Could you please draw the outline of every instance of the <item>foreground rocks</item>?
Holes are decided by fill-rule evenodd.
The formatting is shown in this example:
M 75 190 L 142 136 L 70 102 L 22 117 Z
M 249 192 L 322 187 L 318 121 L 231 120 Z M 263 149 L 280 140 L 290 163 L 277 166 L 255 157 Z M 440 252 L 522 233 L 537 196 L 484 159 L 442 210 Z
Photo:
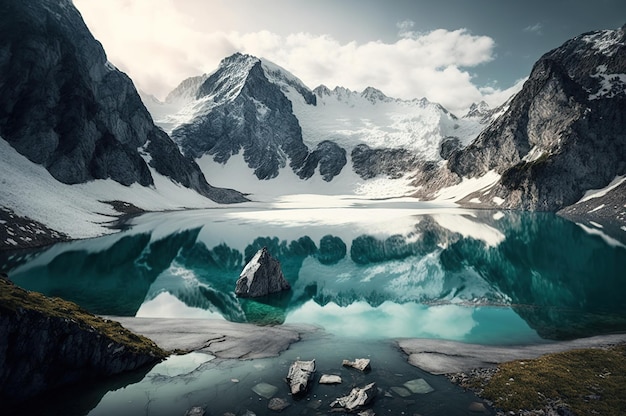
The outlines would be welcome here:
M 244 297 L 260 297 L 290 289 L 290 285 L 285 279 L 281 269 L 280 262 L 271 256 L 266 247 L 262 247 L 255 255 L 244 268 L 236 284 L 235 292 L 237 296 Z
M 48 298 L 38 293 L 26 291 L 0 276 L 0 401 L 5 405 L 15 404 L 48 390 L 84 380 L 113 375 L 158 362 L 166 356 L 165 352 L 148 339 L 130 332 L 117 323 L 94 316 L 72 303 L 56 298 Z
M 301 334 L 316 331 L 314 327 L 283 325 L 279 327 L 262 327 L 251 324 L 236 323 L 220 320 L 180 319 L 172 318 L 151 318 L 115 317 L 114 319 L 135 333 L 141 334 L 153 340 L 157 345 L 165 350 L 185 352 L 195 351 L 208 353 L 220 358 L 235 359 L 252 359 L 278 356 L 281 352 L 287 349 L 291 344 L 300 340 Z
M 346 367 L 350 367 L 358 370 L 364 372 L 371 370 L 370 363 L 370 359 L 367 359 L 362 358 L 358 359 L 354 360 L 356 361 L 343 360 L 342 365 L 342 366 Z
M 373 401 L 377 394 L 378 390 L 375 383 L 373 382 L 361 388 L 357 387 L 352 390 L 349 395 L 338 398 L 330 404 L 332 408 L 340 408 L 351 413 L 362 409 Z
M 588 348 L 626 342 L 626 333 L 613 335 L 598 336 L 554 343 L 537 344 L 520 346 L 490 346 L 429 339 L 404 339 L 398 340 L 398 345 L 403 352 L 408 355 L 408 363 L 432 374 L 445 374 L 466 372 L 476 368 L 494 368 L 500 363 L 520 359 L 536 358 L 545 354 L 559 352 L 581 348 Z
M 315 359 L 310 361 L 295 361 L 290 367 L 287 377 L 287 381 L 290 386 L 291 395 L 300 395 L 305 393 L 309 387 L 309 383 L 312 379 L 315 371 Z

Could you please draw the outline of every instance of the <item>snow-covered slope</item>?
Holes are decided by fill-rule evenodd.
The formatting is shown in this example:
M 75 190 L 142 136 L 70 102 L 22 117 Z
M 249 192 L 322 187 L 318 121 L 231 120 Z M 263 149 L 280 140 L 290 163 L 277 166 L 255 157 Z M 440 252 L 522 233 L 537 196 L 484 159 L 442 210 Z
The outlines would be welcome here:
M 413 192 L 415 185 L 407 186 L 415 166 L 423 161 L 442 162 L 441 147 L 444 140 L 454 139 L 456 148 L 470 144 L 484 126 L 479 118 L 459 119 L 439 105 L 426 99 L 402 100 L 390 98 L 371 86 L 360 93 L 339 87 L 331 91 L 323 85 L 312 91 L 297 77 L 272 62 L 247 55 L 236 54 L 223 60 L 217 70 L 210 74 L 186 80 L 169 95 L 165 103 L 157 103 L 147 98 L 145 103 L 159 126 L 170 132 L 185 154 L 199 161 L 205 175 L 219 186 L 239 186 L 242 179 L 254 175 L 251 185 L 259 180 L 270 180 L 263 188 L 272 194 L 288 193 L 287 189 L 298 189 L 302 192 L 365 194 L 372 192 L 371 196 L 398 196 Z M 342 186 L 324 186 L 323 182 Z M 244 158 L 232 157 L 242 153 Z
M 289 89 L 287 95 L 293 103 L 294 113 L 302 126 L 304 143 L 311 147 L 324 140 L 331 140 L 343 147 L 350 150 L 361 143 L 373 148 L 407 149 L 424 160 L 441 160 L 439 153 L 441 140 L 446 137 L 454 136 L 459 138 L 462 144 L 466 145 L 477 136 L 483 126 L 479 121 L 473 119 L 467 120 L 459 119 L 439 105 L 425 99 L 403 100 L 390 98 L 371 86 L 360 92 L 353 91 L 340 87 L 330 90 L 323 85 L 313 91 L 317 97 L 317 106 L 309 105 L 302 100 L 301 95 Z
M 92 181 L 81 184 L 70 185 L 59 182 L 41 165 L 33 163 L 19 153 L 0 137 L 0 206 L 8 208 L 19 215 L 43 224 L 72 238 L 85 238 L 113 232 L 108 226 L 119 213 L 103 201 L 124 201 L 145 210 L 169 210 L 185 208 L 204 208 L 218 205 L 192 190 L 175 184 L 169 179 L 152 170 L 154 185 L 148 188 L 137 184 L 125 186 L 110 179 Z M 27 246 L 28 241 L 16 241 L 12 243 L 6 238 L 0 242 L 0 247 Z

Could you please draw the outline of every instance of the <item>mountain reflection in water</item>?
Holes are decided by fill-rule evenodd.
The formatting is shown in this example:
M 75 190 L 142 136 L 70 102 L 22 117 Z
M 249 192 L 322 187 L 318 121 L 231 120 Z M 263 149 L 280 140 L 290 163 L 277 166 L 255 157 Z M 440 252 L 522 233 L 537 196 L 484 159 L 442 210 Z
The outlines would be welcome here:
M 563 339 L 626 330 L 626 247 L 610 243 L 571 222 L 551 214 L 481 211 L 429 212 L 421 215 L 419 210 L 355 208 L 339 210 L 350 222 L 319 220 L 330 213 L 296 210 L 257 213 L 238 209 L 151 214 L 137 218 L 131 230 L 97 239 L 59 244 L 48 249 L 3 260 L 7 264 L 15 264 L 9 275 L 20 286 L 77 302 L 96 314 L 129 316 L 208 317 L 261 324 L 292 322 L 314 323 L 341 335 L 380 337 L 433 337 L 485 343 L 534 342 L 543 339 Z M 244 265 L 263 246 L 279 259 L 292 291 L 262 299 L 238 299 L 234 294 L 235 283 Z

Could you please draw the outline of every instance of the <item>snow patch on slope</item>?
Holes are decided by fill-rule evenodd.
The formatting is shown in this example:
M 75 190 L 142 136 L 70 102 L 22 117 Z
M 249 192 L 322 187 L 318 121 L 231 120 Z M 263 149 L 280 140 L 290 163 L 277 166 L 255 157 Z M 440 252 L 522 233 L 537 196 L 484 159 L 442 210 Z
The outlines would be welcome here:
M 254 201 L 268 201 L 279 195 L 298 194 L 341 195 L 355 195 L 371 199 L 399 197 L 411 194 L 416 188 L 410 185 L 411 180 L 408 176 L 398 179 L 390 179 L 383 176 L 368 180 L 361 179 L 352 169 L 351 157 L 347 155 L 348 162 L 339 175 L 330 182 L 324 181 L 318 171 L 311 178 L 304 180 L 300 178 L 287 166 L 282 168 L 276 178 L 269 180 L 259 180 L 247 165 L 241 153 L 230 157 L 227 164 L 216 163 L 211 155 L 203 155 L 197 162 L 205 176 L 210 179 L 212 186 L 223 187 L 234 187 L 239 191 L 248 195 Z
M 578 203 L 584 202 L 594 198 L 597 198 L 605 196 L 608 193 L 619 186 L 626 181 L 626 176 L 618 176 L 612 180 L 605 188 L 592 190 L 588 190 Z
M 287 89 L 286 95 L 292 102 L 293 110 L 301 125 L 304 143 L 310 148 L 314 148 L 320 142 L 326 140 L 334 141 L 349 152 L 359 144 L 365 144 L 373 148 L 403 148 L 415 153 L 426 160 L 440 160 L 439 146 L 442 139 L 451 136 L 458 137 L 465 146 L 478 135 L 483 126 L 477 119 L 458 119 L 439 106 L 425 99 L 405 100 L 393 99 L 383 96 L 376 100 L 376 95 L 360 93 L 341 88 L 336 88 L 328 94 L 317 92 L 317 105 L 313 106 L 306 103 L 300 94 L 293 90 Z
M 111 180 L 96 180 L 82 184 L 68 185 L 57 181 L 43 166 L 33 163 L 19 153 L 3 139 L 0 138 L 0 199 L 2 205 L 58 231 L 62 232 L 73 238 L 87 238 L 114 232 L 105 226 L 113 220 L 112 216 L 118 214 L 111 206 L 99 201 L 120 200 L 131 203 L 145 210 L 169 210 L 187 208 L 204 208 L 218 205 L 189 189 L 175 183 L 151 169 L 154 182 L 154 187 L 145 187 L 135 184 L 128 187 Z
M 474 192 L 485 191 L 489 188 L 493 187 L 499 180 L 501 176 L 493 170 L 480 177 L 476 178 L 463 178 L 461 183 L 449 187 L 443 188 L 435 194 L 435 201 L 446 201 L 455 202 Z
M 597 92 L 588 96 L 589 100 L 594 100 L 604 98 L 612 98 L 616 96 L 624 94 L 626 91 L 626 74 L 617 73 L 607 74 L 607 65 L 601 65 L 596 68 L 597 72 L 590 77 L 598 78 L 600 86 Z

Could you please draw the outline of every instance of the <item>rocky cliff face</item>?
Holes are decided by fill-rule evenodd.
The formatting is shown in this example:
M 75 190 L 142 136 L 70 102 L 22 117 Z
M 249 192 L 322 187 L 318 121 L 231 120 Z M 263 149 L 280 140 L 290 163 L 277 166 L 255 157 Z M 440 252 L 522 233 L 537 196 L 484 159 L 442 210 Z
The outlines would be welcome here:
M 471 194 L 464 201 L 478 203 L 482 206 L 497 206 L 520 209 L 555 211 L 578 202 L 586 190 L 603 188 L 616 177 L 626 173 L 626 115 L 623 110 L 626 106 L 626 35 L 623 27 L 619 29 L 588 33 L 577 37 L 543 56 L 535 65 L 521 92 L 514 97 L 507 112 L 488 126 L 470 146 L 455 152 L 449 157 L 448 168 L 460 177 L 479 177 L 493 169 L 502 176 L 499 182 L 487 192 Z
M 161 360 L 166 354 L 149 340 L 131 333 L 117 323 L 93 316 L 72 303 L 56 298 L 47 298 L 35 292 L 27 292 L 17 287 L 7 280 L 0 278 L 0 398 L 4 406 L 10 406 L 31 397 L 54 388 L 84 380 L 103 377 L 135 369 Z
M 3 40 L 0 51 L 0 135 L 22 154 L 35 163 L 43 165 L 59 181 L 69 184 L 83 183 L 95 179 L 111 179 L 125 185 L 136 183 L 145 186 L 154 184 L 150 168 L 176 182 L 218 202 L 235 202 L 245 200 L 239 193 L 227 190 L 217 190 L 209 185 L 195 162 L 183 156 L 168 136 L 155 126 L 129 78 L 108 62 L 101 46 L 92 36 L 71 1 L 35 0 L 27 2 L 8 1 L 0 5 L 0 36 Z
M 331 90 L 323 85 L 311 90 L 292 74 L 269 61 L 238 53 L 224 59 L 214 74 L 186 79 L 161 104 L 145 99 L 158 124 L 170 131 L 186 156 L 197 159 L 207 156 L 218 164 L 228 164 L 231 157 L 241 152 L 247 165 L 260 180 L 274 179 L 286 166 L 301 179 L 308 179 L 319 173 L 324 181 L 331 182 L 342 173 L 351 169 L 364 181 L 378 176 L 400 178 L 413 168 L 416 160 L 439 160 L 440 141 L 445 137 L 454 137 L 462 147 L 478 134 L 482 122 L 476 118 L 459 119 L 437 104 L 424 99 L 406 101 L 391 98 L 371 86 L 360 93 L 340 87 Z M 200 164 L 206 168 L 206 159 Z
M 308 149 L 302 141 L 301 129 L 293 113 L 291 103 L 285 96 L 277 85 L 269 81 L 264 71 L 260 60 L 247 55 L 236 54 L 222 61 L 217 72 L 208 77 L 198 90 L 196 99 L 209 101 L 210 112 L 198 117 L 174 130 L 171 135 L 180 145 L 185 155 L 197 159 L 208 153 L 217 163 L 226 163 L 230 157 L 242 151 L 245 161 L 259 179 L 270 179 L 276 177 L 280 169 L 288 164 L 297 173 L 303 166 L 308 154 Z

